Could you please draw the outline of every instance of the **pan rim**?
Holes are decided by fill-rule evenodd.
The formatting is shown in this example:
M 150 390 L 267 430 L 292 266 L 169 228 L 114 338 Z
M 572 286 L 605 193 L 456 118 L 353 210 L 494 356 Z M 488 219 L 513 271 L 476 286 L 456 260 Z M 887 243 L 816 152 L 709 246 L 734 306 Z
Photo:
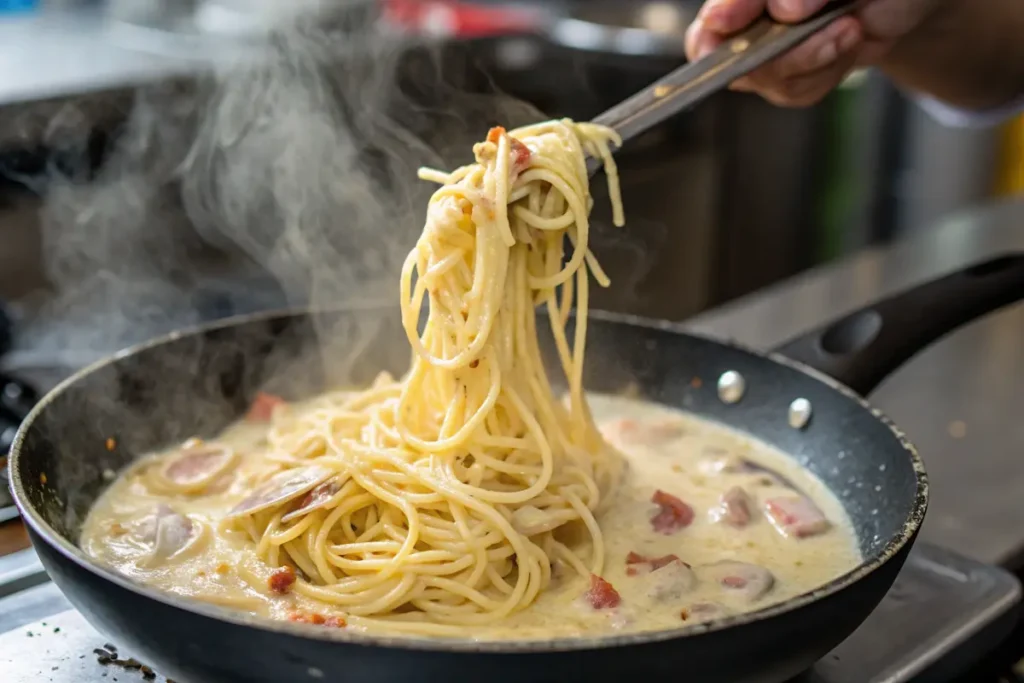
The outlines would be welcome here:
M 584 651 L 644 645 L 709 634 L 772 619 L 807 606 L 852 586 L 893 560 L 916 537 L 927 511 L 930 492 L 926 468 L 915 446 L 889 417 L 847 386 L 820 371 L 777 353 L 755 350 L 731 340 L 727 341 L 689 331 L 681 324 L 638 316 L 593 310 L 589 313 L 591 320 L 670 333 L 726 347 L 793 369 L 856 402 L 889 430 L 910 459 L 916 486 L 914 501 L 902 527 L 874 557 L 866 559 L 851 570 L 814 589 L 762 609 L 673 629 L 581 637 L 563 636 L 550 639 L 506 640 L 476 640 L 469 638 L 441 638 L 421 636 L 368 634 L 273 620 L 179 596 L 138 583 L 99 564 L 47 523 L 27 498 L 19 471 L 23 442 L 28 431 L 57 396 L 84 377 L 126 357 L 181 339 L 255 322 L 338 313 L 386 310 L 391 307 L 370 301 L 363 305 L 328 308 L 294 307 L 233 316 L 180 329 L 128 347 L 84 367 L 58 384 L 36 404 L 22 423 L 11 446 L 9 460 L 11 491 L 24 521 L 44 543 L 78 567 L 137 596 L 210 619 L 279 635 L 358 646 L 443 653 L 492 654 L 535 654 Z

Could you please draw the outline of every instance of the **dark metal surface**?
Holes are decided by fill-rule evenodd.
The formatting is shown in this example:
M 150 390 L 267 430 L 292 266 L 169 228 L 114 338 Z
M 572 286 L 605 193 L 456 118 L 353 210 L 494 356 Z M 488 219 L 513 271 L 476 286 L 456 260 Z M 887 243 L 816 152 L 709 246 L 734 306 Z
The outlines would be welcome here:
M 1010 574 L 924 544 L 916 544 L 895 584 L 879 607 L 850 638 L 815 665 L 811 671 L 795 680 L 806 683 L 919 683 L 923 674 L 930 674 L 933 680 L 949 681 L 963 666 L 984 657 L 1003 638 L 1016 619 L 1021 586 Z M 113 641 L 121 659 L 142 655 L 96 631 L 72 606 L 52 583 L 0 600 L 0 671 L 4 671 L 4 683 L 33 683 L 44 680 L 54 683 L 110 683 L 111 677 L 122 678 L 118 666 L 99 664 L 93 650 Z M 126 674 L 123 680 L 137 680 Z
M 1017 570 L 1024 568 L 1024 507 L 1020 504 L 1024 483 L 1024 422 L 1020 416 L 1024 398 L 1024 305 L 1017 305 L 993 314 L 942 339 L 897 370 L 872 396 L 872 402 L 896 421 L 918 447 L 928 469 L 932 500 L 921 538 L 987 563 L 998 564 Z M 1024 199 L 1015 199 L 956 216 L 925 232 L 884 248 L 871 249 L 812 271 L 695 318 L 685 326 L 695 332 L 763 348 L 773 348 L 792 336 L 920 283 L 985 259 L 1024 249 Z
M 810 594 L 759 612 L 675 632 L 528 643 L 487 643 L 355 637 L 345 633 L 311 633 L 296 624 L 277 624 L 172 597 L 135 585 L 91 563 L 73 546 L 81 521 L 105 483 L 104 470 L 118 470 L 141 453 L 193 435 L 210 436 L 241 413 L 260 386 L 293 398 L 343 380 L 365 384 L 380 368 L 402 371 L 408 354 L 396 316 L 383 310 L 328 314 L 314 321 L 305 316 L 259 317 L 178 336 L 127 353 L 73 379 L 44 400 L 27 422 L 13 451 L 12 474 L 37 550 L 52 578 L 93 623 L 184 680 L 301 680 L 309 669 L 352 672 L 353 680 L 371 677 L 379 681 L 450 677 L 487 669 L 492 681 L 565 680 L 585 674 L 590 681 L 611 681 L 641 674 L 666 675 L 686 669 L 692 682 L 774 683 L 799 673 L 846 638 L 882 599 L 901 567 L 925 510 L 927 488 L 912 450 L 857 397 L 798 368 L 739 349 L 679 334 L 669 329 L 591 320 L 585 383 L 591 390 L 614 392 L 637 386 L 643 395 L 753 433 L 796 458 L 834 490 L 854 522 L 866 563 L 851 573 Z M 728 406 L 718 399 L 715 379 L 728 369 L 744 374 L 748 388 L 741 402 Z M 803 432 L 787 425 L 787 404 L 799 396 L 815 405 L 814 419 Z M 339 345 L 322 352 L 315 331 Z M 343 367 L 324 367 L 323 358 L 348 358 Z M 138 614 L 147 614 L 146 628 L 139 629 Z M 117 441 L 113 452 L 105 446 L 108 437 Z

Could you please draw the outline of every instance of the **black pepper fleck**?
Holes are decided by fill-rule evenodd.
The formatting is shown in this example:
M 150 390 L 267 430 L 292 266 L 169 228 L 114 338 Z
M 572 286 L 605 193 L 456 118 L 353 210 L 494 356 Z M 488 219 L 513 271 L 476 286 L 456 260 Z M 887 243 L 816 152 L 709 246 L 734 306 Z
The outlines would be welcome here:
M 115 645 L 108 643 L 107 643 L 103 646 L 112 653 L 116 654 L 118 650 L 118 649 Z
M 58 633 L 61 631 L 60 627 L 56 627 L 53 629 L 53 633 Z

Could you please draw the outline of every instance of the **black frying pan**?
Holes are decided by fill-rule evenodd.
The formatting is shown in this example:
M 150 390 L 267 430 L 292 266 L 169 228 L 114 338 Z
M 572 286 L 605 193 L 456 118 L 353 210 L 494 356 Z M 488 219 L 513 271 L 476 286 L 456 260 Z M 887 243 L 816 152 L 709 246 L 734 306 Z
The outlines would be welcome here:
M 166 674 L 187 683 L 334 681 L 484 681 L 488 682 L 682 680 L 692 683 L 778 683 L 804 670 L 852 633 L 882 599 L 902 566 L 924 517 L 929 491 L 920 458 L 892 424 L 860 398 L 910 356 L 955 327 L 1024 297 L 1024 256 L 1010 256 L 971 268 L 891 298 L 782 347 L 783 355 L 766 355 L 680 333 L 668 326 L 624 317 L 596 316 L 591 322 L 585 383 L 591 391 L 613 392 L 635 384 L 646 397 L 735 427 L 793 454 L 837 494 L 855 524 L 865 562 L 853 571 L 812 592 L 760 611 L 674 631 L 523 643 L 374 637 L 259 619 L 163 594 L 100 568 L 75 547 L 82 519 L 107 483 L 103 470 L 119 470 L 140 454 L 195 435 L 211 435 L 239 416 L 262 387 L 297 399 L 340 379 L 368 383 L 380 368 L 403 371 L 409 352 L 395 310 L 367 309 L 311 315 L 307 312 L 250 316 L 175 335 L 135 348 L 77 374 L 43 399 L 24 424 L 10 454 L 13 490 L 45 568 L 71 601 L 98 629 L 142 654 Z M 717 380 L 729 370 L 743 377 L 746 389 L 738 402 L 722 401 Z M 790 425 L 790 404 L 799 397 L 811 403 L 811 420 L 801 428 Z M 328 360 L 354 356 L 343 368 Z M 322 354 L 317 335 L 332 342 Z

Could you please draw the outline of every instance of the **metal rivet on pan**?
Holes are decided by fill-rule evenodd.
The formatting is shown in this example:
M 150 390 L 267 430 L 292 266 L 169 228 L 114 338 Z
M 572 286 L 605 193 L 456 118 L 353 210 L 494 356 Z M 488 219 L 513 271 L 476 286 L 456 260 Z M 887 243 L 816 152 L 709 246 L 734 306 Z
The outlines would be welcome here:
M 795 429 L 802 429 L 806 427 L 810 420 L 812 413 L 812 408 L 811 404 L 807 399 L 801 398 L 797 398 L 790 404 L 789 411 L 789 425 Z
M 745 380 L 738 372 L 732 371 L 727 371 L 721 375 L 718 381 L 718 394 L 721 400 L 728 404 L 734 404 L 741 400 L 745 392 Z

